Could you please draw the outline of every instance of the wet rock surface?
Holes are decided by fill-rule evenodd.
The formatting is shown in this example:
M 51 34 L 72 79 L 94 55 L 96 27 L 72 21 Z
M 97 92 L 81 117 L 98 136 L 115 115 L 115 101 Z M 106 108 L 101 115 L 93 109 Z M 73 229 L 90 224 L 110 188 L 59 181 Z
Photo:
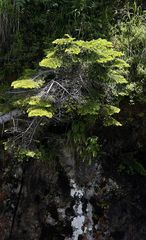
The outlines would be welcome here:
M 39 161 L 37 160 L 24 165 L 20 163 L 12 163 L 11 167 L 5 164 L 1 164 L 0 183 L 1 181 L 0 198 L 0 240 L 80 240 L 146 240 L 146 188 L 145 177 L 135 175 L 129 176 L 125 174 L 113 173 L 106 173 L 101 163 L 97 162 L 89 166 L 84 163 L 78 163 L 75 158 L 73 152 L 68 149 L 64 149 L 60 155 L 52 162 Z

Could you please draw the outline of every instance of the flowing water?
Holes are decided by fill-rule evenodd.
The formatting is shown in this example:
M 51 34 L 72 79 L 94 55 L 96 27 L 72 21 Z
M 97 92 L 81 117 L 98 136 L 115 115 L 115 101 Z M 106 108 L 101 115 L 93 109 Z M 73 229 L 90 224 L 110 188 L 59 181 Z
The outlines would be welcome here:
M 85 197 L 85 189 L 78 186 L 74 180 L 72 178 L 70 182 L 71 186 L 71 196 L 74 200 L 75 202 L 73 207 L 75 216 L 74 217 L 72 221 L 72 225 L 73 231 L 72 240 L 78 240 L 79 238 L 79 236 L 86 235 L 87 238 L 88 236 L 88 240 L 93 240 L 92 233 L 93 233 L 93 229 L 92 212 L 92 205 L 88 202 L 85 210 L 83 212 L 83 200 Z

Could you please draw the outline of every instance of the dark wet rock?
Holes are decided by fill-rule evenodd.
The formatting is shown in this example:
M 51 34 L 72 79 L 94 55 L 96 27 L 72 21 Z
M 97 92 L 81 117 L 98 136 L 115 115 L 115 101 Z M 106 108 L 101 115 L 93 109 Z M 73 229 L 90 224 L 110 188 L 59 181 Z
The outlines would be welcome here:
M 73 228 L 73 222 L 79 211 L 84 216 L 84 220 L 82 224 L 82 233 L 79 232 L 78 239 L 89 240 L 146 240 L 146 184 L 145 177 L 136 175 L 130 176 L 125 173 L 121 174 L 118 172 L 111 171 L 112 167 L 107 170 L 108 162 L 105 166 L 105 161 L 101 162 L 98 161 L 89 166 L 77 160 L 73 151 L 66 147 L 58 152 L 52 163 L 38 160 L 25 164 L 14 162 L 8 165 L 2 165 L 0 176 L 1 187 L 0 190 L 0 240 L 74 240 L 73 235 L 75 230 Z M 82 191 L 80 198 L 76 194 Z M 79 203 L 82 208 L 75 210 L 80 206 L 76 204 Z M 71 188 L 74 193 L 71 195 Z M 74 187 L 70 185 L 75 183 Z

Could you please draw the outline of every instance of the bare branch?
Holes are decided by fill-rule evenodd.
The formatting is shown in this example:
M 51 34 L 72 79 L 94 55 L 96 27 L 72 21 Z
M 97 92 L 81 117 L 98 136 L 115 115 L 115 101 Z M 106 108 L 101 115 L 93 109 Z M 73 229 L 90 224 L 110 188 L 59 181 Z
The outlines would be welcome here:
M 11 112 L 4 114 L 0 116 L 0 124 L 3 124 L 12 120 L 15 118 L 17 118 L 17 117 L 22 115 L 23 113 L 23 112 L 17 109 L 13 110 Z
M 45 75 L 50 73 L 51 74 L 55 72 L 52 70 L 45 70 L 47 71 L 43 71 L 39 73 L 39 74 L 32 78 L 34 80 L 35 80 L 41 76 Z

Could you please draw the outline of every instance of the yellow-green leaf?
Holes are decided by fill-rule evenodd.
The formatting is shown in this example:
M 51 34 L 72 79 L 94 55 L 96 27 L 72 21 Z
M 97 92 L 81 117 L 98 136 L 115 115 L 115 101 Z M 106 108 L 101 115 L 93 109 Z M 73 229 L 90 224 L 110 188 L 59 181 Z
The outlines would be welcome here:
M 33 151 L 26 151 L 26 156 L 34 158 L 33 157 L 37 154 Z
M 74 38 L 73 38 L 67 34 L 63 35 L 66 37 L 58 39 L 57 38 L 54 42 L 53 40 L 53 44 L 60 45 L 65 45 L 70 43 L 74 41 L 76 39 Z
M 78 55 L 80 52 L 80 48 L 77 46 L 73 46 L 68 48 L 64 51 L 69 54 L 72 54 L 75 55 L 73 54 Z
M 30 97 L 27 102 L 28 102 L 29 105 L 32 106 L 44 107 L 48 108 L 51 107 L 51 104 L 47 103 L 49 102 L 44 101 L 38 96 L 32 96 L 34 97 Z
M 54 117 L 53 116 L 52 112 L 46 110 L 41 108 L 32 108 L 34 109 L 30 108 L 26 111 L 28 112 L 28 117 L 33 117 L 38 116 L 43 117 L 44 116 L 50 118 Z
M 125 77 L 121 75 L 114 70 L 111 70 L 109 73 L 109 75 L 110 79 L 111 79 L 117 83 L 120 84 L 124 84 L 128 83 L 128 82 Z
M 116 126 L 122 126 L 122 124 L 120 122 L 113 118 L 109 118 L 104 121 L 104 126 L 113 126 L 111 125 Z
M 48 58 L 47 56 L 46 58 L 42 60 L 39 64 L 41 67 L 45 67 L 55 69 L 59 67 L 61 67 L 62 63 L 61 59 L 58 57 L 50 57 Z
M 111 116 L 112 115 L 120 112 L 120 108 L 110 105 L 106 105 L 104 108 L 105 113 L 109 116 Z
M 24 80 L 19 80 L 13 81 L 11 85 L 14 89 L 23 88 L 29 89 L 30 87 L 30 89 L 34 88 L 38 88 L 42 86 L 44 82 L 41 80 L 35 81 L 32 79 L 22 79 Z
M 78 109 L 79 114 L 84 115 L 82 116 L 87 115 L 98 115 L 100 107 L 100 104 L 99 103 L 95 101 L 96 102 L 92 101 L 87 101 L 87 103 L 86 103 Z

